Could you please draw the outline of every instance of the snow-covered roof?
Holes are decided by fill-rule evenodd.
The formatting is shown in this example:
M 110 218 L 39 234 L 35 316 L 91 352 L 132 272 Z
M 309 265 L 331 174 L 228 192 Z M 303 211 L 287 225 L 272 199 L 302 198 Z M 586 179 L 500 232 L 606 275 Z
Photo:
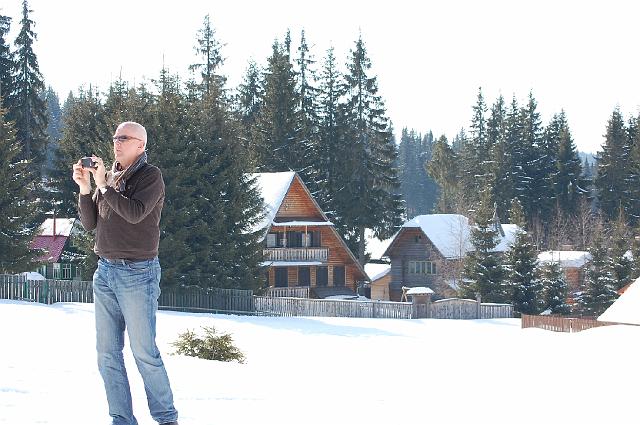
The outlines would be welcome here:
M 68 237 L 71 232 L 76 219 L 74 218 L 55 218 L 55 236 L 64 236 Z M 43 223 L 40 228 L 39 236 L 54 236 L 53 230 L 54 226 L 54 218 L 48 218 Z
M 572 267 L 576 268 L 584 266 L 587 262 L 591 260 L 591 254 L 587 251 L 555 251 L 543 251 L 538 256 L 539 263 L 544 264 L 552 262 L 559 263 L 561 267 L 565 268 Z
M 372 229 L 367 228 L 365 231 L 366 249 L 370 256 L 371 259 L 381 259 L 384 255 L 385 252 L 397 234 L 385 240 L 381 240 L 375 237 L 374 233 Z
M 391 268 L 390 264 L 367 263 L 364 267 L 366 273 L 372 281 L 374 281 L 383 277 L 389 273 Z
M 420 228 L 423 232 L 441 253 L 445 258 L 460 258 L 473 249 L 471 242 L 471 229 L 468 218 L 462 215 L 456 214 L 430 214 L 417 216 L 403 225 L 403 228 Z M 494 250 L 496 252 L 503 252 L 508 250 L 511 245 L 515 240 L 515 236 L 519 228 L 516 224 L 501 224 L 502 228 L 504 232 L 504 236 L 498 235 L 498 243 Z
M 255 232 L 266 228 L 271 225 L 286 195 L 295 175 L 295 172 L 279 172 L 277 173 L 259 173 L 251 174 L 250 178 L 255 179 L 257 188 L 258 188 L 265 205 L 265 217 L 253 227 Z
M 431 294 L 435 292 L 431 289 L 427 287 L 413 287 L 406 292 L 407 295 L 418 295 Z
M 630 285 L 626 290 L 603 314 L 599 316 L 597 320 L 602 321 L 625 323 L 640 325 L 640 277 Z

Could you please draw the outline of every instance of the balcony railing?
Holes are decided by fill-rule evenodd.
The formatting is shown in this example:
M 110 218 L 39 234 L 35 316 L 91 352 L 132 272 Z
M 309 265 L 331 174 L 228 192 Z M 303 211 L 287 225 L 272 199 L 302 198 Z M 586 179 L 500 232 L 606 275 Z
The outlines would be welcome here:
M 263 259 L 266 261 L 314 261 L 327 262 L 328 256 L 328 248 L 267 248 L 263 250 Z

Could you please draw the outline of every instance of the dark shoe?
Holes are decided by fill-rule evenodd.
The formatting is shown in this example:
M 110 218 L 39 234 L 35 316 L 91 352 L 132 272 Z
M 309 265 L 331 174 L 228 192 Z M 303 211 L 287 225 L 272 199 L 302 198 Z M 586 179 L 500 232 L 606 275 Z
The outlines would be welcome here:
M 176 421 L 171 422 L 162 424 L 160 425 L 178 425 L 178 422 Z

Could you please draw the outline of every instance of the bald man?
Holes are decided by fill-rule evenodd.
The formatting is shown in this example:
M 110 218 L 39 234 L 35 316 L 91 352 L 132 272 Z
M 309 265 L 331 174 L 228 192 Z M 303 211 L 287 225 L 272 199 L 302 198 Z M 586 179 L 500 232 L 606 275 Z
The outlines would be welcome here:
M 143 380 L 151 415 L 159 424 L 176 425 L 178 414 L 174 406 L 169 380 L 159 351 L 156 345 L 156 318 L 161 270 L 158 258 L 159 223 L 165 195 L 162 174 L 158 168 L 147 163 L 146 147 L 147 135 L 144 126 L 134 122 L 124 122 L 118 126 L 113 136 L 114 164 L 108 173 L 102 159 L 94 155 L 95 168 L 83 168 L 80 160 L 73 167 L 73 178 L 80 188 L 79 211 L 82 224 L 87 231 L 95 230 L 96 240 L 94 250 L 99 257 L 98 266 L 93 277 L 98 367 L 104 382 L 112 425 L 138 425 L 132 409 L 132 399 L 123 357 L 124 331 L 128 333 L 131 350 Z M 91 175 L 96 186 L 92 196 Z

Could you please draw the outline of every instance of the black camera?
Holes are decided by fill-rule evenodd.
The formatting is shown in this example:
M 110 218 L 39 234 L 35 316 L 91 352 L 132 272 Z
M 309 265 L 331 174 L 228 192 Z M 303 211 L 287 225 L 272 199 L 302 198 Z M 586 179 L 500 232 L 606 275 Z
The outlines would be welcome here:
M 97 163 L 90 157 L 84 157 L 82 158 L 81 159 L 81 166 L 84 168 L 97 168 Z

